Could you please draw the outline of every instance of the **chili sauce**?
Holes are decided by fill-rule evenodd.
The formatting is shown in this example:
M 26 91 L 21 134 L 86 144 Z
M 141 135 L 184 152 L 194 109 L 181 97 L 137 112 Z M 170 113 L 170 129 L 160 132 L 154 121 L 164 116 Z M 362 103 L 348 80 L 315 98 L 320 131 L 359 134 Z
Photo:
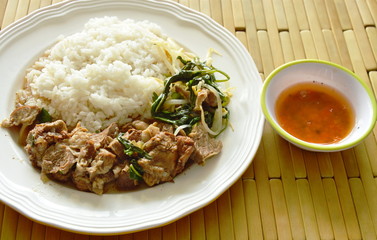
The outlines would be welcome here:
M 318 83 L 309 82 L 294 85 L 283 91 L 276 101 L 275 111 L 277 120 L 283 129 L 292 135 L 300 139 L 308 142 L 326 144 L 334 143 L 339 141 L 347 136 L 353 128 L 355 120 L 354 112 L 349 101 L 339 92 L 325 85 Z

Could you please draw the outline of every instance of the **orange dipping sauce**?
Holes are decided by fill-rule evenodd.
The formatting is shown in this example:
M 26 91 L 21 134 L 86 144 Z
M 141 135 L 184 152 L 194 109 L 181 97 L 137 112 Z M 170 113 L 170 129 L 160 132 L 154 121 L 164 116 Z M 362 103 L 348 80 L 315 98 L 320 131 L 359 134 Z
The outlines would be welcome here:
M 342 94 L 329 87 L 319 83 L 307 82 L 309 83 L 301 83 L 290 87 L 281 93 L 277 100 L 275 111 L 277 120 L 283 129 L 292 135 L 302 140 L 313 143 L 329 144 L 337 142 L 346 137 L 353 128 L 355 120 L 354 112 L 350 103 Z

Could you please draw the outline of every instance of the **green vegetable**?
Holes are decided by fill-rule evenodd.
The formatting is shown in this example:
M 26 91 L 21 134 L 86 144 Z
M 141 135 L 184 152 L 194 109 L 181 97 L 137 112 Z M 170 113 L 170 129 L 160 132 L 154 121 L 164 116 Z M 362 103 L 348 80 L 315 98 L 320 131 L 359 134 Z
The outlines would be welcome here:
M 200 112 L 194 110 L 196 99 L 197 97 L 195 91 L 198 91 L 194 88 L 200 83 L 208 85 L 212 87 L 217 92 L 220 97 L 222 106 L 224 107 L 229 103 L 230 98 L 220 90 L 217 84 L 218 82 L 229 81 L 229 76 L 225 73 L 217 69 L 212 66 L 208 66 L 205 62 L 201 62 L 196 59 L 192 61 L 183 59 L 181 56 L 177 58 L 182 62 L 183 66 L 180 71 L 180 72 L 168 78 L 165 82 L 163 92 L 159 95 L 154 93 L 152 99 L 153 101 L 151 109 L 152 117 L 161 121 L 175 125 L 177 127 L 184 125 L 188 125 L 192 126 L 201 120 L 201 116 Z M 177 82 L 182 82 L 190 94 L 188 103 L 177 106 L 172 110 L 164 109 L 164 104 L 168 98 L 172 98 L 172 99 L 181 97 L 179 93 L 174 92 L 172 86 Z M 208 126 L 212 126 L 215 108 L 207 106 L 205 110 L 205 121 Z M 221 80 L 216 79 L 215 74 L 221 75 L 226 78 Z
M 119 134 L 117 138 L 117 139 L 124 147 L 124 153 L 131 158 L 130 163 L 129 174 L 130 178 L 134 180 L 141 181 L 143 180 L 143 176 L 142 178 L 144 172 L 142 168 L 138 163 L 138 160 L 141 158 L 151 159 L 151 156 L 146 152 L 140 148 L 132 144 L 129 140 L 122 138 L 123 134 Z
M 131 160 L 130 168 L 129 169 L 129 173 L 130 179 L 136 180 L 138 181 L 142 181 L 143 179 L 143 174 L 144 172 L 140 165 L 137 162 L 137 160 L 133 160 L 135 159 Z
M 50 122 L 52 121 L 52 117 L 51 116 L 46 109 L 42 108 L 36 119 L 37 119 L 38 124 L 39 123 L 43 123 Z
M 124 147 L 124 153 L 128 156 L 134 159 L 144 158 L 151 159 L 151 156 L 146 152 L 140 148 L 132 144 L 129 140 L 122 138 L 123 134 L 119 134 L 117 138 L 117 139 Z

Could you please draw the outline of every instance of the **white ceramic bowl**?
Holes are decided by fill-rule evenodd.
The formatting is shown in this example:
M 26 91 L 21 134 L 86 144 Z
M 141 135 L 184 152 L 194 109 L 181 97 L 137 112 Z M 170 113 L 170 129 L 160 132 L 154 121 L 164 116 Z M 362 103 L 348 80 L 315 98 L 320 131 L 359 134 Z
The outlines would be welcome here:
M 376 114 L 377 110 L 375 98 L 372 92 L 364 82 L 351 71 L 339 65 L 327 61 L 306 59 L 290 62 L 281 66 L 276 69 L 268 76 L 264 82 L 261 95 L 261 103 L 263 112 L 267 120 L 276 131 L 284 138 L 295 145 L 306 150 L 322 152 L 328 152 L 345 150 L 354 146 L 361 142 L 372 130 L 376 122 Z M 355 125 L 349 134 L 339 142 L 327 144 L 310 143 L 299 139 L 291 135 L 280 126 L 275 115 L 275 103 L 282 91 L 291 86 L 300 83 L 313 81 L 321 83 L 337 90 L 345 96 L 349 101 L 353 108 L 355 116 Z

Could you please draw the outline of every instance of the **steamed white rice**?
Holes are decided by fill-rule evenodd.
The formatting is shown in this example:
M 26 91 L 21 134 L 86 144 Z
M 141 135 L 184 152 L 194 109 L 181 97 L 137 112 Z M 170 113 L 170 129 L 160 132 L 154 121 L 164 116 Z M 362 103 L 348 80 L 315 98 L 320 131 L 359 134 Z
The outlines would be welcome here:
M 56 119 L 63 119 L 69 126 L 73 127 L 79 122 L 91 131 L 96 131 L 104 128 L 112 122 L 123 124 L 128 122 L 133 118 L 140 116 L 146 118 L 150 117 L 150 105 L 153 92 L 160 93 L 163 87 L 162 79 L 171 73 L 171 67 L 167 62 L 166 56 L 161 49 L 161 45 L 177 48 L 176 52 L 182 50 L 162 33 L 159 26 L 148 21 L 137 22 L 131 19 L 121 20 L 116 17 L 91 18 L 82 31 L 67 37 L 63 37 L 27 70 L 26 79 L 26 88 L 18 94 L 22 104 L 39 106 L 44 108 Z

